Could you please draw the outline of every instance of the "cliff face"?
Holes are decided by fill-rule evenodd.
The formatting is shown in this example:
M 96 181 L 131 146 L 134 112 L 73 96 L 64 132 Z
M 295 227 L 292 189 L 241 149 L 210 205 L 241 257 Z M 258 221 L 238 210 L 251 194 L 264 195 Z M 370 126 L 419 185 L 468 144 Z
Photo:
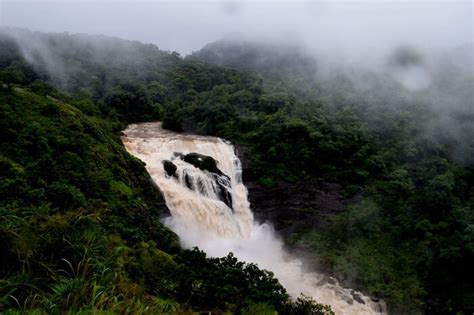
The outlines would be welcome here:
M 290 183 L 285 181 L 274 181 L 271 186 L 264 186 L 258 182 L 258 177 L 252 172 L 251 163 L 247 157 L 247 149 L 238 145 L 237 150 L 238 156 L 241 161 L 243 170 L 243 179 L 248 191 L 248 195 L 252 210 L 257 221 L 263 222 L 267 221 L 271 222 L 276 230 L 286 239 L 290 237 L 292 233 L 311 228 L 318 228 L 324 221 L 329 216 L 342 212 L 348 204 L 355 202 L 361 199 L 363 195 L 356 195 L 349 198 L 343 196 L 343 188 L 338 184 L 314 180 L 310 181 L 302 180 Z

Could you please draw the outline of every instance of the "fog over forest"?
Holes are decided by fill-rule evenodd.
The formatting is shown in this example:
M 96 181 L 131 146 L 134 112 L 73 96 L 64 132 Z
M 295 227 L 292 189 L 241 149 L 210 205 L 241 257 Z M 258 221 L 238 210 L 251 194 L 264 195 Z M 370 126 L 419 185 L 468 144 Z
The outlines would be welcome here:
M 422 103 L 434 110 L 436 116 L 424 126 L 428 138 L 436 139 L 444 137 L 453 143 L 452 155 L 457 160 L 464 163 L 473 161 L 474 144 L 464 136 L 473 128 L 468 119 L 459 124 L 455 123 L 460 115 L 471 118 L 474 114 L 474 96 L 473 3 L 468 1 L 346 1 L 284 1 L 280 2 L 260 1 L 229 1 L 139 1 L 134 3 L 110 1 L 81 2 L 75 1 L 3 1 L 1 5 L 0 25 L 49 32 L 62 32 L 99 34 L 156 44 L 160 49 L 178 52 L 184 56 L 201 49 L 207 44 L 224 39 L 244 46 L 250 42 L 266 47 L 264 59 L 274 56 L 298 53 L 305 58 L 315 59 L 315 67 L 300 70 L 306 75 L 310 72 L 322 94 L 331 98 L 341 85 L 338 79 L 341 74 L 350 80 L 357 96 L 346 90 L 347 98 L 359 98 L 364 103 L 371 103 L 375 92 L 390 106 L 403 102 Z M 50 58 L 55 54 L 34 40 L 19 39 L 27 55 L 37 48 L 56 77 L 64 81 L 60 63 Z M 391 81 L 397 81 L 405 89 L 395 93 Z M 232 52 L 225 51 L 223 59 L 227 62 Z M 214 53 L 211 63 L 219 63 L 219 58 Z
M 0 0 L 0 313 L 16 310 L 38 314 L 107 311 L 121 313 L 299 314 L 336 315 L 369 314 L 470 314 L 474 313 L 474 55 L 474 1 L 345 0 L 307 1 L 238 0 L 176 1 L 49 0 Z

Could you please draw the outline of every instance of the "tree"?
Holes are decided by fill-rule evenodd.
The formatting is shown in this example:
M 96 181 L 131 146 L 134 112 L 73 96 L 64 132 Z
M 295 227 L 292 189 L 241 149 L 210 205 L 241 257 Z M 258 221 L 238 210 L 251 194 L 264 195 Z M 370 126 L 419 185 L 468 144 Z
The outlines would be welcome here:
M 11 91 L 14 84 L 19 84 L 21 83 L 23 79 L 22 77 L 22 73 L 17 70 L 7 68 L 7 69 L 4 70 L 0 70 L 0 82 L 2 85 L 6 85 L 8 90 Z
M 36 81 L 29 85 L 30 90 L 31 90 L 37 94 L 45 96 L 47 96 L 53 92 L 54 90 L 54 88 L 49 84 L 45 82 L 40 81 Z
M 127 121 L 140 121 L 153 119 L 150 113 L 153 113 L 152 103 L 148 92 L 144 85 L 136 83 L 127 83 L 115 87 L 107 96 L 104 103 L 104 110 L 107 114 L 115 111 L 118 113 L 119 117 Z

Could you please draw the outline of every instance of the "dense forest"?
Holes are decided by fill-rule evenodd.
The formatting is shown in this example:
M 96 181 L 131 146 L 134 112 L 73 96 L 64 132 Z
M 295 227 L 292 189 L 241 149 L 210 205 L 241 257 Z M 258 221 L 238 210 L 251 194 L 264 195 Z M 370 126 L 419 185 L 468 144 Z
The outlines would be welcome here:
M 441 67 L 433 81 L 433 93 L 408 93 L 397 81 L 375 73 L 358 73 L 371 85 L 361 92 L 344 71 L 323 79 L 317 77 L 318 62 L 299 50 L 289 48 L 272 55 L 276 48 L 251 43 L 224 41 L 214 43 L 183 59 L 177 52 L 165 52 L 152 45 L 101 36 L 36 33 L 17 29 L 0 32 L 0 240 L 0 311 L 10 313 L 29 311 L 40 313 L 60 313 L 64 311 L 110 310 L 124 313 L 153 312 L 167 313 L 205 311 L 259 314 L 278 312 L 284 314 L 325 314 L 331 311 L 303 296 L 293 303 L 272 273 L 238 261 L 232 254 L 222 258 L 208 258 L 199 249 L 181 250 L 177 236 L 159 222 L 167 213 L 166 206 L 144 169 L 143 163 L 127 154 L 120 141 L 120 132 L 130 122 L 161 120 L 164 128 L 222 137 L 245 149 L 251 175 L 262 187 L 305 182 L 335 183 L 341 187 L 341 194 L 352 201 L 342 212 L 329 215 L 316 208 L 300 209 L 320 218 L 320 226 L 301 228 L 284 238 L 289 248 L 301 248 L 319 268 L 338 277 L 341 281 L 387 301 L 390 312 L 411 313 L 416 310 L 437 314 L 474 311 L 474 190 L 472 102 L 468 93 L 474 81 L 453 68 Z M 455 101 L 459 105 L 447 114 L 431 103 Z M 442 116 L 449 116 L 451 129 L 444 128 Z

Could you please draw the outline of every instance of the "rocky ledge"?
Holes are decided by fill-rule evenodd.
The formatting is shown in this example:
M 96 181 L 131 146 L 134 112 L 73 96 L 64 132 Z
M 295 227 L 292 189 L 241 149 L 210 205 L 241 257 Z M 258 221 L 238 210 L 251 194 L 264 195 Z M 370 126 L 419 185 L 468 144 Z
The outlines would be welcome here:
M 243 179 L 248 191 L 251 208 L 257 221 L 263 222 L 268 221 L 272 223 L 277 231 L 285 238 L 289 237 L 292 233 L 309 228 L 316 228 L 320 226 L 328 216 L 342 212 L 348 204 L 355 202 L 361 199 L 362 195 L 356 195 L 349 198 L 343 196 L 343 189 L 339 184 L 320 181 L 299 181 L 290 183 L 283 181 L 274 181 L 271 186 L 266 186 L 259 184 L 258 179 L 252 174 L 250 162 L 246 156 L 247 149 L 243 147 L 238 147 L 237 150 L 239 159 L 241 160 L 243 171 Z
M 197 153 L 190 153 L 185 155 L 178 152 L 175 156 L 201 170 L 206 172 L 208 176 L 212 179 L 217 187 L 217 194 L 219 199 L 223 202 L 231 209 L 233 209 L 232 192 L 231 194 L 232 188 L 230 177 L 222 172 L 217 166 L 217 163 L 215 159 L 211 157 Z M 196 187 L 192 183 L 191 176 L 186 169 L 182 170 L 184 177 L 184 182 L 188 188 L 192 190 L 203 191 L 202 182 L 198 182 Z M 163 168 L 169 177 L 179 177 L 176 173 L 178 169 L 177 165 L 168 159 L 163 162 Z

